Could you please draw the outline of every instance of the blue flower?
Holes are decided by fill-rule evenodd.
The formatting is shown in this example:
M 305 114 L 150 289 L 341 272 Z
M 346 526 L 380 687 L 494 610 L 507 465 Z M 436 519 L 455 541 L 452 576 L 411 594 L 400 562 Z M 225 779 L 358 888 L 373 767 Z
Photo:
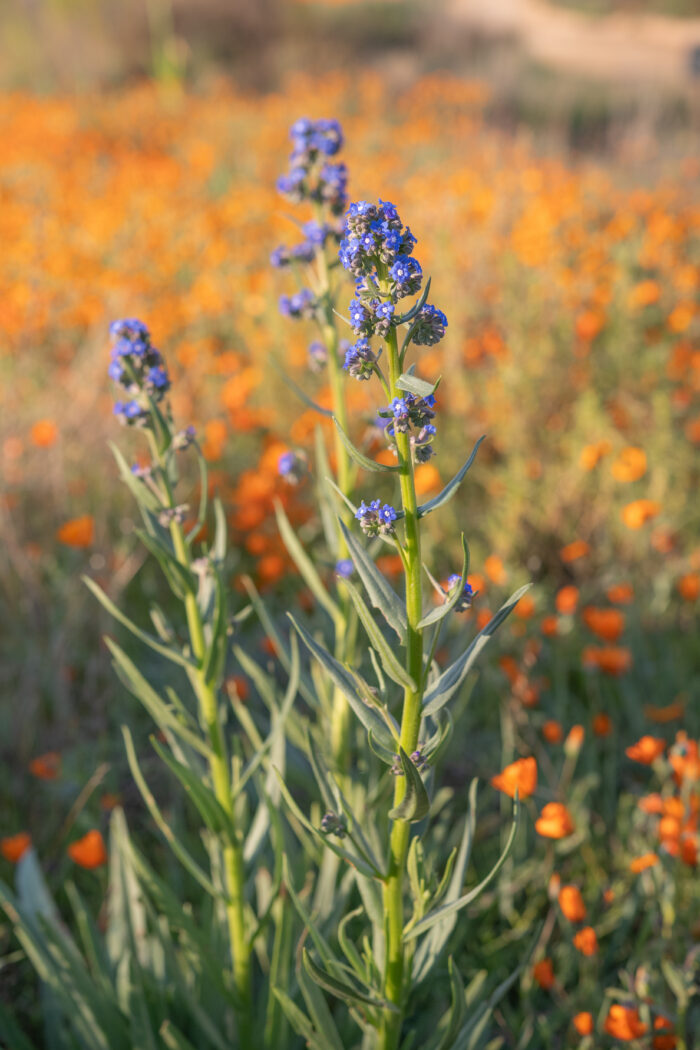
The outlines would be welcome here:
M 465 611 L 470 608 L 476 593 L 473 589 L 470 583 L 466 580 L 461 594 L 454 608 L 458 612 Z M 461 582 L 461 576 L 458 574 L 451 574 L 447 580 L 448 592 L 453 591 Z
M 443 337 L 448 323 L 444 313 L 431 304 L 424 304 L 413 323 L 412 341 L 417 345 L 432 345 L 440 341 Z
M 377 357 L 371 349 L 369 342 L 366 338 L 361 338 L 346 350 L 343 367 L 349 375 L 361 381 L 370 379 Z
M 355 515 L 366 535 L 370 536 L 385 535 L 392 535 L 394 531 L 394 524 L 398 516 L 395 508 L 388 504 L 381 505 L 381 500 L 377 499 L 367 505 L 363 500 Z
M 337 575 L 343 578 L 348 578 L 354 573 L 354 562 L 350 559 L 341 559 L 335 563 L 335 571 Z

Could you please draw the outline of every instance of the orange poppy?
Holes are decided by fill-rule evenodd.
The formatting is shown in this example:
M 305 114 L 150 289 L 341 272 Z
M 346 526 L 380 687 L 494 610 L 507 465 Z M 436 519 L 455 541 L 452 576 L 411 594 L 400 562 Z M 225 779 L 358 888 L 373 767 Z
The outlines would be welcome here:
M 659 793 L 652 793 L 648 795 L 640 797 L 637 802 L 637 807 L 643 812 L 648 814 L 659 815 L 663 813 L 664 807 L 663 799 Z
M 558 619 L 554 614 L 543 618 L 540 627 L 542 634 L 546 637 L 555 637 L 558 633 L 559 623 Z
M 582 661 L 585 668 L 596 668 L 607 674 L 617 676 L 629 670 L 632 660 L 631 652 L 628 648 L 610 646 L 602 647 L 586 646 L 582 654 Z
M 643 449 L 628 445 L 611 464 L 611 472 L 615 480 L 626 483 L 638 480 L 647 472 L 647 458 Z
M 499 556 L 492 554 L 487 557 L 484 562 L 484 569 L 489 579 L 497 585 L 505 584 L 507 577 L 506 572 L 502 561 Z
M 524 620 L 530 619 L 533 615 L 535 610 L 535 605 L 534 598 L 529 594 L 525 594 L 518 602 L 513 611 L 515 616 Z
M 491 785 L 514 799 L 517 790 L 521 799 L 532 795 L 537 785 L 537 764 L 534 757 L 519 759 L 505 767 L 502 772 L 491 779 Z
M 660 1015 L 655 1018 L 653 1026 L 655 1032 L 660 1033 L 653 1036 L 652 1043 L 653 1050 L 673 1050 L 677 1045 L 677 1036 L 672 1032 L 673 1024 L 669 1018 Z
M 659 858 L 657 854 L 653 852 L 649 852 L 632 860 L 629 865 L 629 870 L 634 874 L 640 873 L 655 865 L 659 862 Z
M 48 419 L 42 419 L 33 424 L 30 431 L 30 437 L 32 442 L 36 447 L 45 448 L 51 447 L 56 441 L 58 437 L 58 428 L 52 420 Z
M 562 803 L 552 802 L 545 805 L 540 816 L 535 823 L 535 829 L 541 836 L 556 839 L 566 837 L 575 830 L 575 825 L 566 807 Z
M 59 753 L 51 751 L 43 754 L 31 760 L 28 766 L 29 772 L 37 778 L 48 781 L 58 779 L 61 769 L 61 757 Z
M 594 1029 L 594 1022 L 592 1014 L 587 1011 L 577 1013 L 573 1018 L 572 1022 L 577 1033 L 582 1036 L 591 1035 Z
M 438 490 L 441 486 L 441 479 L 438 469 L 431 463 L 426 463 L 417 466 L 415 472 L 415 488 L 417 495 L 425 495 Z
M 582 610 L 582 619 L 591 632 L 604 641 L 612 643 L 616 642 L 622 634 L 625 623 L 625 616 L 619 610 L 610 608 L 600 608 L 588 606 Z
M 679 578 L 676 585 L 678 592 L 683 599 L 687 601 L 696 601 L 700 593 L 700 574 L 696 573 L 688 573 Z
M 680 784 L 683 780 L 690 781 L 700 780 L 700 751 L 697 741 L 689 739 L 685 730 L 677 733 L 675 742 L 669 753 L 669 759 L 675 775 L 676 782 Z
M 589 471 L 593 470 L 604 456 L 610 452 L 612 447 L 610 442 L 606 440 L 601 440 L 583 448 L 580 454 L 579 463 L 582 469 Z
M 557 611 L 563 615 L 569 615 L 574 613 L 578 605 L 579 593 L 578 588 L 572 585 L 568 585 L 561 588 L 557 593 L 555 600 Z
M 608 715 L 604 713 L 597 713 L 593 719 L 592 726 L 594 735 L 601 737 L 607 737 L 612 731 L 612 721 Z
M 632 760 L 646 765 L 650 765 L 663 754 L 666 748 L 666 742 L 662 739 L 646 735 L 625 750 L 625 754 Z
M 610 1008 L 603 1026 L 604 1031 L 615 1038 L 625 1041 L 631 1041 L 638 1038 L 646 1033 L 647 1027 L 640 1019 L 636 1008 L 622 1006 L 614 1003 Z
M 555 720 L 547 720 L 542 727 L 542 733 L 547 742 L 554 744 L 560 743 L 563 738 L 563 730 L 561 724 Z
M 553 970 L 552 960 L 548 957 L 538 962 L 533 966 L 533 975 L 534 979 L 540 987 L 546 990 L 550 989 L 554 984 L 555 980 Z
M 590 552 L 590 545 L 581 539 L 573 541 L 560 550 L 560 558 L 566 563 L 570 563 L 583 557 Z
M 63 544 L 76 548 L 86 548 L 92 545 L 94 538 L 94 518 L 90 515 L 84 515 L 66 522 L 57 530 L 57 539 Z
M 573 939 L 573 943 L 577 950 L 581 952 L 584 956 L 592 956 L 596 954 L 598 950 L 598 946 L 597 935 L 592 927 L 586 926 L 577 932 Z
M 583 726 L 579 725 L 574 725 L 569 732 L 564 744 L 564 749 L 567 754 L 575 754 L 580 750 L 585 738 L 585 730 Z
M 0 852 L 5 859 L 12 863 L 17 863 L 32 844 L 31 836 L 26 832 L 20 832 L 10 836 L 0 839 Z
M 587 913 L 581 892 L 575 885 L 565 885 L 559 890 L 558 901 L 562 912 L 569 921 L 574 922 L 582 922 L 586 917 Z
M 650 720 L 658 724 L 664 724 L 682 718 L 685 711 L 685 705 L 683 701 L 677 701 L 662 707 L 651 705 L 644 705 L 644 714 Z
M 91 870 L 106 864 L 108 858 L 103 838 L 99 830 L 94 829 L 89 831 L 81 838 L 69 844 L 67 851 L 71 859 L 81 867 Z
M 628 583 L 621 583 L 610 587 L 607 591 L 607 597 L 610 602 L 614 604 L 628 604 L 632 602 L 634 595 L 634 591 L 632 585 Z
M 645 523 L 660 513 L 661 509 L 661 504 L 653 500 L 642 498 L 626 505 L 621 512 L 622 522 L 631 530 L 638 530 L 642 528 Z

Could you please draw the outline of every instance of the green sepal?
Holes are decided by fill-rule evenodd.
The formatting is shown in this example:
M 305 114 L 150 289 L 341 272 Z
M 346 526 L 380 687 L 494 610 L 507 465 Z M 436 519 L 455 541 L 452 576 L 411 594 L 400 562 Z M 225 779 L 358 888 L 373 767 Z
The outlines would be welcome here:
M 378 655 L 385 671 L 392 680 L 403 687 L 413 692 L 417 692 L 417 686 L 413 679 L 399 662 L 362 598 L 358 590 L 350 581 L 346 580 L 345 585 L 374 650 Z
M 447 503 L 456 493 L 462 481 L 473 462 L 481 444 L 486 436 L 482 436 L 476 443 L 469 457 L 457 473 L 439 494 L 427 503 L 418 507 L 417 512 L 418 517 L 421 518 Z
M 516 792 L 513 807 L 512 825 L 508 839 L 498 860 L 492 869 L 481 882 L 467 893 L 435 909 L 409 929 L 404 932 L 404 940 L 411 940 L 430 930 L 437 923 L 446 917 L 457 912 L 478 898 L 499 872 L 506 860 L 513 846 L 519 824 L 521 806 Z
M 400 803 L 389 812 L 389 817 L 393 820 L 401 820 L 409 822 L 417 822 L 423 819 L 428 813 L 430 809 L 430 801 L 421 776 L 413 762 L 401 747 L 399 747 L 399 757 L 406 781 L 406 790 L 403 798 Z
M 447 616 L 459 601 L 463 593 L 469 571 L 469 548 L 465 537 L 462 532 L 461 539 L 463 551 L 463 564 L 461 572 L 459 585 L 454 586 L 452 595 L 441 605 L 433 609 L 420 620 L 416 628 L 420 630 L 440 621 Z
M 406 610 L 403 603 L 362 546 L 341 520 L 340 528 L 355 566 L 365 588 L 372 605 L 379 610 L 396 633 L 401 643 L 405 641 L 407 626 Z
M 340 609 L 333 600 L 324 586 L 313 563 L 304 549 L 289 521 L 282 504 L 279 500 L 275 500 L 274 506 L 279 531 L 286 548 L 307 585 L 318 602 L 334 623 L 338 622 L 341 616 Z
M 527 584 L 514 593 L 477 635 L 462 655 L 447 668 L 425 694 L 423 710 L 423 716 L 432 716 L 446 704 L 461 686 L 481 651 L 495 631 L 508 616 L 531 585 Z
M 340 424 L 335 416 L 333 416 L 333 421 L 344 445 L 353 460 L 366 470 L 373 472 L 397 472 L 399 468 L 398 464 L 394 465 L 384 464 L 379 463 L 363 454 L 353 443 Z

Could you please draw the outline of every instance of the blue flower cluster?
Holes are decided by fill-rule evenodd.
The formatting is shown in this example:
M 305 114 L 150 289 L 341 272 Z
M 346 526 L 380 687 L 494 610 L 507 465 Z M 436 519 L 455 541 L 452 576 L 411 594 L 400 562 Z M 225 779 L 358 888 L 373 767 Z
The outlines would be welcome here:
M 367 505 L 363 500 L 355 514 L 355 516 L 366 535 L 373 537 L 379 535 L 392 535 L 395 530 L 394 522 L 397 518 L 397 513 L 394 507 L 388 504 L 382 505 L 378 498 Z
M 432 442 L 436 432 L 436 428 L 432 421 L 435 417 L 435 398 L 433 394 L 423 397 L 408 393 L 401 397 L 394 398 L 388 408 L 377 413 L 381 419 L 390 419 L 384 429 L 387 434 L 392 437 L 397 433 L 411 434 L 410 441 L 417 462 L 426 462 L 434 453 Z
M 455 609 L 458 612 L 466 611 L 470 608 L 476 593 L 469 582 L 465 582 L 463 590 L 456 604 Z M 452 574 L 448 579 L 447 584 L 449 592 L 459 585 L 462 577 L 458 574 Z
M 131 318 L 115 321 L 110 326 L 110 335 L 113 341 L 110 365 L 108 371 L 110 378 L 120 385 L 128 396 L 128 400 L 118 400 L 114 406 L 114 414 L 118 416 L 121 422 L 131 425 L 144 425 L 148 420 L 150 413 L 149 399 L 158 403 L 164 398 L 171 384 L 163 358 L 159 351 L 153 347 L 147 326 L 139 320 Z
M 278 473 L 282 477 L 291 485 L 297 485 L 303 480 L 308 471 L 308 466 L 306 457 L 302 454 L 291 451 L 280 454 L 278 461 Z
M 373 372 L 378 356 L 372 351 L 368 339 L 360 338 L 357 342 L 346 349 L 343 367 L 349 375 L 360 380 L 368 380 Z
M 290 297 L 285 295 L 281 296 L 279 300 L 279 310 L 282 315 L 295 319 L 313 319 L 315 315 L 318 305 L 317 299 L 310 289 L 304 288 Z
M 420 263 L 412 256 L 416 240 L 408 226 L 404 227 L 393 203 L 380 200 L 376 205 L 366 201 L 352 203 L 347 213 L 343 239 L 339 249 L 339 258 L 343 267 L 355 277 L 356 295 L 349 308 L 351 326 L 359 336 L 367 338 L 374 335 L 384 339 L 395 320 L 396 305 L 400 299 L 420 292 L 423 275 Z M 432 345 L 443 337 L 447 323 L 445 315 L 433 305 L 424 304 L 413 320 L 412 341 L 419 345 Z

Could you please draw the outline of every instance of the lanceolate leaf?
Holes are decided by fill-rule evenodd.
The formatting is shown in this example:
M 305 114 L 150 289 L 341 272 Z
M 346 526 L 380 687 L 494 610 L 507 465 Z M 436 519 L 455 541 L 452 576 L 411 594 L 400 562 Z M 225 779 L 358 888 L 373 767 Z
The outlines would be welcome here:
M 459 584 L 454 586 L 453 592 L 442 605 L 436 607 L 419 621 L 418 625 L 418 629 L 423 629 L 432 624 L 441 621 L 444 617 L 448 615 L 462 597 L 469 570 L 469 552 L 467 543 L 463 533 L 461 539 L 463 550 L 463 562 Z
M 394 465 L 384 464 L 378 462 L 364 455 L 353 443 L 334 416 L 333 421 L 344 445 L 352 458 L 362 467 L 366 470 L 373 472 L 397 472 L 399 468 L 398 464 Z
M 477 442 L 471 454 L 465 463 L 444 489 L 433 499 L 427 503 L 418 507 L 417 513 L 419 518 L 423 517 L 449 501 L 455 494 L 464 477 L 471 466 L 475 458 L 480 445 L 485 438 L 483 435 Z
M 122 479 L 134 496 L 140 506 L 153 513 L 157 513 L 161 507 L 155 493 L 141 480 L 134 475 L 119 449 L 115 444 L 110 442 L 109 446 L 115 459 Z
M 211 628 L 211 635 L 208 640 L 207 650 L 204 658 L 203 673 L 204 679 L 214 687 L 218 687 L 223 677 L 226 661 L 228 645 L 228 629 L 226 589 L 217 565 L 211 564 L 211 571 L 214 575 L 215 594 L 214 613 Z
M 195 588 L 194 579 L 191 572 L 176 559 L 173 554 L 157 537 L 142 529 L 135 529 L 135 533 L 141 542 L 158 561 L 174 594 L 181 599 L 188 593 L 193 592 Z
M 396 385 L 399 389 L 415 395 L 421 398 L 424 398 L 433 394 L 439 385 L 439 381 L 432 383 L 423 380 L 409 372 L 410 373 L 403 373 L 396 382 Z
M 377 653 L 386 672 L 397 684 L 412 691 L 416 691 L 417 687 L 412 678 L 399 662 L 390 646 L 364 602 L 356 587 L 349 580 L 344 582 L 361 622 L 364 626 L 372 646 Z
M 459 970 L 451 956 L 448 961 L 448 970 L 450 979 L 451 999 L 451 1006 L 448 1025 L 438 1044 L 436 1045 L 435 1050 L 451 1050 L 460 1030 L 465 1010 L 464 984 Z
M 434 925 L 449 915 L 457 912 L 479 897 L 484 890 L 496 876 L 505 862 L 513 845 L 519 824 L 520 810 L 520 803 L 516 796 L 513 807 L 513 820 L 509 837 L 498 861 L 487 875 L 478 885 L 468 892 L 455 900 L 445 904 L 429 913 L 414 926 L 403 934 L 405 940 L 413 939 L 428 931 Z
M 215 834 L 230 838 L 232 831 L 230 818 L 208 786 L 204 782 L 201 775 L 179 762 L 169 754 L 155 738 L 151 736 L 151 743 L 161 759 L 166 764 L 179 780 L 187 794 L 195 805 L 206 825 Z
M 363 583 L 373 606 L 379 610 L 396 633 L 402 643 L 405 638 L 407 623 L 404 605 L 357 539 L 341 521 L 340 526 L 354 564 Z
M 426 816 L 430 808 L 430 801 L 420 774 L 415 765 L 402 748 L 399 747 L 399 756 L 406 783 L 406 788 L 404 796 L 401 802 L 388 813 L 393 820 L 402 820 L 410 822 L 418 822 Z
M 299 967 L 298 976 L 299 984 L 308 1010 L 316 1028 L 322 1037 L 324 1047 L 328 1050 L 343 1050 L 343 1045 L 325 998 L 316 983 L 310 978 L 306 966 Z
M 447 703 L 461 686 L 481 651 L 495 631 L 508 616 L 531 585 L 529 584 L 516 591 L 478 634 L 466 650 L 434 683 L 424 697 L 423 715 L 432 716 Z
M 340 616 L 340 610 L 327 591 L 320 578 L 313 563 L 299 541 L 294 530 L 291 525 L 280 501 L 275 500 L 275 511 L 279 530 L 283 541 L 290 555 L 294 561 L 301 575 L 316 599 L 328 614 L 333 622 L 337 622 Z
M 426 282 L 426 284 L 420 297 L 407 312 L 396 319 L 396 324 L 399 325 L 407 322 L 413 319 L 426 302 L 430 290 L 431 278 L 429 277 Z
M 330 675 L 333 680 L 343 692 L 355 714 L 368 731 L 372 732 L 378 740 L 386 746 L 391 747 L 393 742 L 386 725 L 377 711 L 366 703 L 359 697 L 354 679 L 346 668 L 319 644 L 313 638 L 289 613 L 290 619 L 302 640 L 312 654 Z
M 358 1002 L 385 1009 L 396 1010 L 395 1006 L 387 1001 L 365 993 L 346 982 L 339 979 L 318 966 L 313 960 L 306 949 L 303 949 L 303 964 L 308 973 L 318 985 L 337 997 L 342 999 L 352 1004 Z

